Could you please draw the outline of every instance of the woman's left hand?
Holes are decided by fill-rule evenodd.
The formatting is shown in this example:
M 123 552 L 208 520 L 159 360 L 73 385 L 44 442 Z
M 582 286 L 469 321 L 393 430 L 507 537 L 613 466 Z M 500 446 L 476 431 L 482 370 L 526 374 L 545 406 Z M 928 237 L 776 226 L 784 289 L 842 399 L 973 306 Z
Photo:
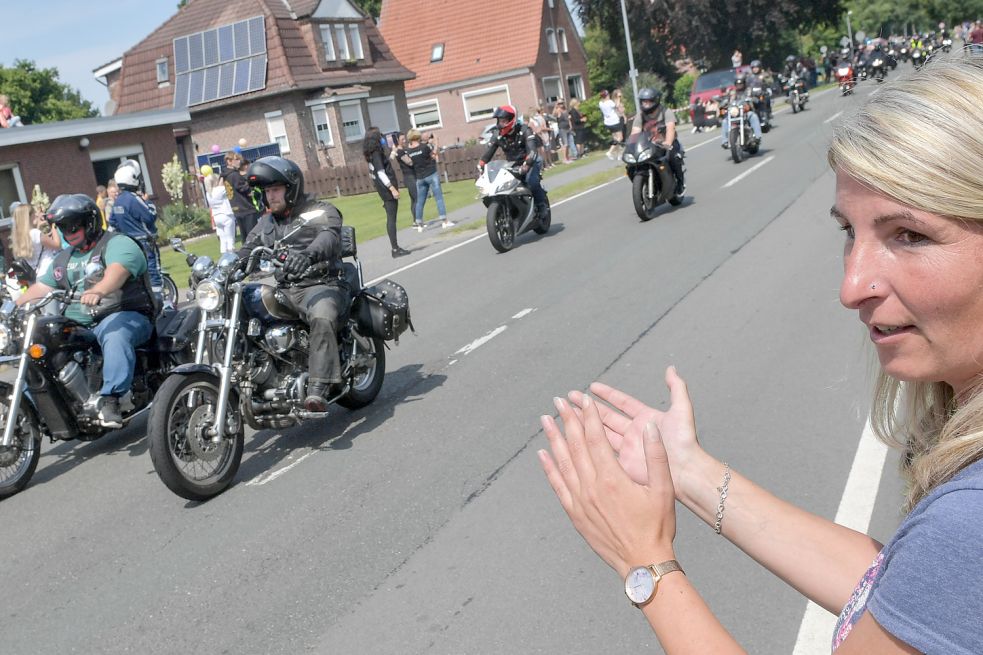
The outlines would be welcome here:
M 596 553 L 623 577 L 631 568 L 674 558 L 672 543 L 675 535 L 675 495 L 669 471 L 667 455 L 657 426 L 651 421 L 646 427 L 643 441 L 648 474 L 647 484 L 633 482 L 622 468 L 605 434 L 604 426 L 595 402 L 585 397 L 581 418 L 567 402 L 561 399 L 554 400 L 563 423 L 565 436 L 551 416 L 542 416 L 541 421 L 553 454 L 541 449 L 538 455 L 549 482 L 574 526 Z

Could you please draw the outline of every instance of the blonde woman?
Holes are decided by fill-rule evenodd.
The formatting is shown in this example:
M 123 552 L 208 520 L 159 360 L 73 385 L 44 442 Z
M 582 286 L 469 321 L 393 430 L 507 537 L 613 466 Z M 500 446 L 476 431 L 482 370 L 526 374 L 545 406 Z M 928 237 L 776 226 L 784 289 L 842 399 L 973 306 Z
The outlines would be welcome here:
M 14 258 L 26 260 L 35 270 L 39 276 L 48 271 L 55 256 L 62 246 L 56 231 L 49 226 L 42 224 L 42 219 L 30 204 L 25 203 L 16 207 L 13 213 L 12 244 Z M 47 229 L 42 231 L 42 225 Z
M 219 238 L 221 253 L 231 252 L 235 251 L 235 242 L 236 222 L 232 207 L 228 197 L 224 181 L 218 174 L 214 173 L 204 178 L 206 194 L 216 232 Z
M 697 438 L 693 408 L 685 383 L 671 366 L 666 373 L 671 406 L 662 412 L 606 385 L 591 385 L 595 399 L 571 392 L 576 408 L 558 399 L 565 436 L 549 416 L 542 420 L 553 454 L 538 453 L 548 479 L 578 531 L 598 554 L 624 578 L 667 653 L 744 653 L 675 563 L 675 509 L 676 500 L 778 577 L 839 618 L 830 645 L 837 655 L 922 653 L 983 654 L 983 401 L 983 181 L 977 168 L 983 152 L 983 55 L 962 54 L 934 59 L 909 76 L 884 86 L 836 127 L 827 158 L 837 178 L 831 228 L 844 230 L 844 273 L 839 293 L 841 303 L 862 321 L 880 361 L 870 421 L 878 437 L 902 448 L 903 473 L 907 480 L 906 518 L 887 545 L 780 500 L 702 450 Z M 653 592 L 650 564 L 664 575 Z

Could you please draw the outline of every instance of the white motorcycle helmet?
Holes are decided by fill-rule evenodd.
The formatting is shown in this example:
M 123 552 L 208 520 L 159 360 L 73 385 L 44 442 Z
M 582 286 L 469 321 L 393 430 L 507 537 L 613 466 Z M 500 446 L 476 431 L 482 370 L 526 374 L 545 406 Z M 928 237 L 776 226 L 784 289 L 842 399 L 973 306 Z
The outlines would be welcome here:
M 141 182 L 141 169 L 138 161 L 127 159 L 117 169 L 114 174 L 114 180 L 121 189 L 134 191 L 140 188 Z

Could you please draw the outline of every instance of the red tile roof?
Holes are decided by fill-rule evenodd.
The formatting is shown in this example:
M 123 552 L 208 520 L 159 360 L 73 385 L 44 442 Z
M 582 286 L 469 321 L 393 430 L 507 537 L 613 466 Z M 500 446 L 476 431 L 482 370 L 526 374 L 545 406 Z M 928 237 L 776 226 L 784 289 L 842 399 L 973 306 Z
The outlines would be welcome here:
M 536 63 L 543 34 L 544 0 L 455 0 L 451 2 L 408 0 L 383 0 L 379 27 L 386 42 L 399 62 L 416 74 L 416 79 L 406 83 L 406 90 L 410 91 L 531 66 Z M 444 56 L 440 62 L 430 62 L 432 47 L 438 43 L 444 43 Z

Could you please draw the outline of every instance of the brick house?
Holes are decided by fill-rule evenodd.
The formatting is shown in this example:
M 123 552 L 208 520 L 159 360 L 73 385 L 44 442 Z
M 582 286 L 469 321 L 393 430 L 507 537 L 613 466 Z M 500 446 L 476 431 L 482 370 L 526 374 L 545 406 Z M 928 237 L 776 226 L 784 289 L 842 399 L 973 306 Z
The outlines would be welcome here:
M 213 143 L 226 152 L 245 139 L 250 148 L 269 144 L 298 163 L 305 171 L 359 161 L 364 131 L 372 124 L 387 132 L 408 128 L 404 82 L 414 76 L 393 57 L 372 19 L 346 0 L 193 0 L 146 38 L 124 54 L 118 67 L 114 61 L 94 72 L 107 83 L 117 113 L 169 108 L 189 110 L 192 122 L 192 147 L 199 162 L 212 153 Z
M 558 98 L 585 98 L 589 95 L 586 53 L 564 0 L 499 0 L 491 4 L 480 0 L 457 0 L 452 4 L 411 0 L 383 0 L 379 26 L 383 37 L 397 59 L 417 75 L 405 85 L 411 125 L 434 132 L 440 142 L 446 145 L 478 137 L 497 105 L 510 103 L 524 116 L 539 104 L 547 106 Z

